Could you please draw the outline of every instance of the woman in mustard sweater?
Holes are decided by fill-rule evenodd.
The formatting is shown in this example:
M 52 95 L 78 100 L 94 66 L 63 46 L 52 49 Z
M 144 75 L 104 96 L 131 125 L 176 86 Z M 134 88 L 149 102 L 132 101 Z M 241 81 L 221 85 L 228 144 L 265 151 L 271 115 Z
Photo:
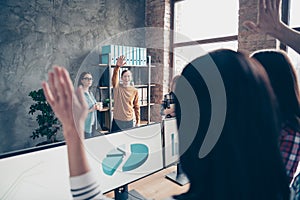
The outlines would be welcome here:
M 139 98 L 137 89 L 130 84 L 132 79 L 132 75 L 130 71 L 126 70 L 122 71 L 121 76 L 122 83 L 119 83 L 119 78 L 118 76 L 120 68 L 126 64 L 124 56 L 120 56 L 117 61 L 117 63 L 113 73 L 112 79 L 112 83 L 114 90 L 114 108 L 113 117 L 112 128 L 111 132 L 116 132 L 122 130 L 131 128 L 135 125 L 133 123 L 134 117 L 134 113 L 136 119 L 135 126 L 139 126 L 140 122 L 140 108 L 138 100 Z

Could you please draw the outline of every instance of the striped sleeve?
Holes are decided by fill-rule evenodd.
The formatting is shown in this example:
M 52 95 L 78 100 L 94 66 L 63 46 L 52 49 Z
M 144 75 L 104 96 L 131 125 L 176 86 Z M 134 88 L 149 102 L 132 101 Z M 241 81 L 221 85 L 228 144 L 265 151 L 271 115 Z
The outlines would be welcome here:
M 300 174 L 298 174 L 295 178 L 292 184 L 292 187 L 290 187 L 291 191 L 291 198 L 289 199 L 294 200 L 299 200 L 300 198 Z
M 111 199 L 104 196 L 101 191 L 100 188 L 99 184 L 96 179 L 92 172 L 91 171 L 86 173 L 85 174 L 73 177 L 70 177 L 71 193 L 73 197 L 74 200 L 87 200 L 91 199 L 104 200 L 111 200 Z

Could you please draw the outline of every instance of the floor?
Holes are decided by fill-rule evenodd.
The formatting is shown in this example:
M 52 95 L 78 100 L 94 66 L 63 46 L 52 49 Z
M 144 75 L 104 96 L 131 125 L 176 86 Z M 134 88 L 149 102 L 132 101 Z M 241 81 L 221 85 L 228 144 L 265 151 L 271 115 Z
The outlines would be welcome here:
M 166 178 L 165 177 L 166 175 L 176 171 L 176 166 L 171 166 L 152 175 L 135 182 L 129 185 L 129 188 L 128 186 L 129 191 L 133 189 L 135 190 L 146 198 L 150 200 L 162 200 L 168 197 L 173 195 L 182 193 L 187 191 L 189 187 L 189 183 L 183 186 L 181 186 L 173 182 Z M 106 194 L 106 196 L 113 198 L 115 193 L 111 192 Z

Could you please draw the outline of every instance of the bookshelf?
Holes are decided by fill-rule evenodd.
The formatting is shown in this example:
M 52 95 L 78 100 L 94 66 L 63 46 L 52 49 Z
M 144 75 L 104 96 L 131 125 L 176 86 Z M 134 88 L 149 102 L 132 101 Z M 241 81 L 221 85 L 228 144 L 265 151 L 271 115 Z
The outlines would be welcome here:
M 100 121 L 99 121 L 102 133 L 106 133 L 111 131 L 111 127 L 113 116 L 113 89 L 111 81 L 113 70 L 115 66 L 116 60 L 120 55 L 125 55 L 127 64 L 119 70 L 119 77 L 122 71 L 123 70 L 128 69 L 133 73 L 132 79 L 134 82 L 134 87 L 137 88 L 139 95 L 140 113 L 141 125 L 146 125 L 151 123 L 150 118 L 150 108 L 155 104 L 151 102 L 151 87 L 154 87 L 156 85 L 151 83 L 151 55 L 143 58 L 144 61 L 139 62 L 134 60 L 135 58 L 138 59 L 138 56 L 131 52 L 129 56 L 127 52 L 120 52 L 120 54 L 112 53 L 113 48 L 118 48 L 121 46 L 112 45 L 108 45 L 111 47 L 104 47 L 110 49 L 110 51 L 105 51 L 100 54 L 100 62 L 99 66 L 101 75 L 98 85 L 99 93 L 99 98 L 101 98 L 97 100 L 103 102 L 103 108 L 100 112 L 99 110 L 98 113 Z M 142 50 L 145 55 L 146 49 L 135 47 L 126 47 L 122 46 L 126 49 L 137 50 L 135 49 Z M 130 60 L 127 56 L 133 58 Z

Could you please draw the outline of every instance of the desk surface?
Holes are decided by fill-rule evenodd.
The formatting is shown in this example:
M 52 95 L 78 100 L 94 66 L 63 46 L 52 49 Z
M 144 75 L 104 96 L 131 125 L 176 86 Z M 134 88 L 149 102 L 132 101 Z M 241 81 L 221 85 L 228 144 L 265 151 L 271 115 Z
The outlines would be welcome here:
M 146 198 L 150 199 L 159 200 L 164 199 L 173 195 L 180 194 L 186 192 L 189 188 L 189 184 L 183 185 L 185 186 L 180 186 L 177 184 L 165 178 L 166 175 L 176 170 L 176 166 L 172 166 L 168 168 L 167 168 L 147 177 L 133 183 L 129 184 L 129 190 L 135 190 L 145 197 Z M 105 195 L 113 199 L 114 193 L 110 192 Z

